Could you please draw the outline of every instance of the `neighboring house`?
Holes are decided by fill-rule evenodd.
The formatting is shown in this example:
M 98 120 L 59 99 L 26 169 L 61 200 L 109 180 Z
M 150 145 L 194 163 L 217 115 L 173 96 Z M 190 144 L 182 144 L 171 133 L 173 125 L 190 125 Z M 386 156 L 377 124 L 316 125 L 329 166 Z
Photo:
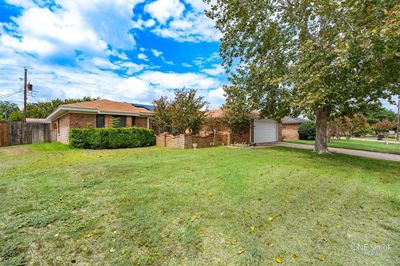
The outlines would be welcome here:
M 230 143 L 251 143 L 258 144 L 276 142 L 280 140 L 281 138 L 280 126 L 278 122 L 272 119 L 265 118 L 261 119 L 258 112 L 255 111 L 250 114 L 252 121 L 251 125 L 247 131 L 240 134 L 235 134 L 231 135 L 231 139 Z M 223 118 L 224 114 L 223 110 L 219 109 L 214 110 L 210 110 L 208 113 L 209 116 L 215 118 Z M 228 127 L 221 126 L 216 130 L 227 134 L 229 131 Z
M 51 121 L 52 139 L 63 143 L 69 143 L 69 130 L 73 128 L 97 128 L 120 127 L 128 127 L 135 126 L 147 128 L 150 128 L 150 117 L 152 116 L 153 112 L 144 106 L 137 106 L 133 104 L 124 102 L 119 102 L 107 100 L 97 100 L 95 101 L 83 102 L 61 105 L 52 113 L 47 117 L 47 121 Z
M 309 120 L 302 118 L 300 118 L 286 117 L 282 119 L 282 139 L 299 139 L 299 136 L 298 131 L 301 124 Z

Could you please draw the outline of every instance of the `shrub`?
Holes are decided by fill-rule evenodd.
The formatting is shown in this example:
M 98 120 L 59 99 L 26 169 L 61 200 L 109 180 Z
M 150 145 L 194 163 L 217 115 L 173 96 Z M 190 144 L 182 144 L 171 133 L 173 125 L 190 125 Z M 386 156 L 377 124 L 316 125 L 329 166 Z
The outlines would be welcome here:
M 316 130 L 315 122 L 309 121 L 301 124 L 298 131 L 299 135 L 299 138 L 303 140 L 315 140 Z
M 69 137 L 71 147 L 75 148 L 96 149 L 105 149 L 128 148 L 151 146 L 155 144 L 155 136 L 153 130 L 139 127 L 132 127 L 128 128 L 81 128 L 71 129 Z

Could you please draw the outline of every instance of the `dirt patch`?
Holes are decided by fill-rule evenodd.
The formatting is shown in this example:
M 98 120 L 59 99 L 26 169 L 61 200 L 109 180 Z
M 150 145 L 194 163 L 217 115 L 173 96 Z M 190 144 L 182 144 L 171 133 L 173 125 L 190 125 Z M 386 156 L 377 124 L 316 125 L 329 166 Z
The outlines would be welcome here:
M 0 149 L 0 154 L 14 155 L 18 155 L 30 153 L 33 152 L 29 149 L 25 148 L 16 148 L 12 147 L 14 148 L 4 148 Z

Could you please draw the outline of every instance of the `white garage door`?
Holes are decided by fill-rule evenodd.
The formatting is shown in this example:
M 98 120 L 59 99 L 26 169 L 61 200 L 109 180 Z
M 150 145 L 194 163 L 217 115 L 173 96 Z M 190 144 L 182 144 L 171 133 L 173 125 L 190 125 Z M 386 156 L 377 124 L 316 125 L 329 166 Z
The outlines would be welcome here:
M 273 120 L 269 119 L 259 119 L 261 120 L 256 119 L 255 121 L 254 119 L 254 142 L 257 143 L 275 142 L 278 139 L 277 134 L 277 122 Z

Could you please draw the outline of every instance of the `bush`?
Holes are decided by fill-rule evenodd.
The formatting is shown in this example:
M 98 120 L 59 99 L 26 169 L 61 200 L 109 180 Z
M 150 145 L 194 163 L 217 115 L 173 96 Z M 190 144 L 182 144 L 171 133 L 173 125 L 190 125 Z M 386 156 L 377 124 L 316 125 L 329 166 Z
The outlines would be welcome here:
M 316 130 L 315 122 L 309 121 L 301 124 L 298 131 L 299 135 L 299 138 L 302 140 L 315 140 Z
M 105 149 L 128 148 L 151 146 L 155 144 L 155 136 L 153 130 L 139 127 L 132 127 L 128 128 L 81 128 L 71 129 L 69 137 L 71 147 L 75 148 L 96 149 Z

